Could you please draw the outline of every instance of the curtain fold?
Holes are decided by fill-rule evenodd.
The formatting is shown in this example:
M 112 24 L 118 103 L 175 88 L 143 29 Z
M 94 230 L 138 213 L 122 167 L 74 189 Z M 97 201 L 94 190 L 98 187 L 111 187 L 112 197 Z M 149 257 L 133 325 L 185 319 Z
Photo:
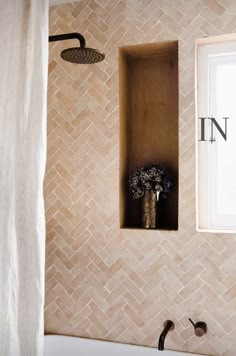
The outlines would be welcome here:
M 9 1 L 0 1 L 0 128 L 0 257 L 1 264 L 0 271 L 0 356 L 43 356 L 44 314 L 44 274 L 45 252 L 45 226 L 43 192 L 43 184 L 46 156 L 46 118 L 48 51 L 48 0 L 11 0 Z

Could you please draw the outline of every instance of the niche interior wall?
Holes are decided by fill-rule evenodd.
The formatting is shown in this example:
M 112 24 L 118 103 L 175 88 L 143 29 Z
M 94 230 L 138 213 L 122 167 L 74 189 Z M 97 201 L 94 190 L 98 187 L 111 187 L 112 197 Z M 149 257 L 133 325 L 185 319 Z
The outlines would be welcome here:
M 88 46 L 98 48 L 106 54 L 106 61 L 96 65 L 74 65 L 61 60 L 60 51 L 66 47 L 76 45 L 74 41 L 50 44 L 49 62 L 48 109 L 48 142 L 47 165 L 44 189 L 47 226 L 45 322 L 45 332 L 94 338 L 156 347 L 164 319 L 172 319 L 176 325 L 175 330 L 166 338 L 166 348 L 215 355 L 230 356 L 236 354 L 236 266 L 235 262 L 236 240 L 234 235 L 197 233 L 195 229 L 194 92 L 194 40 L 199 37 L 236 32 L 236 8 L 234 0 L 177 0 L 173 1 L 151 0 L 81 0 L 80 2 L 50 8 L 50 34 L 80 32 L 85 36 Z M 145 231 L 119 229 L 119 140 L 118 47 L 178 39 L 179 54 L 179 231 Z M 208 324 L 208 334 L 202 338 L 195 338 L 189 317 L 195 321 L 202 320 Z

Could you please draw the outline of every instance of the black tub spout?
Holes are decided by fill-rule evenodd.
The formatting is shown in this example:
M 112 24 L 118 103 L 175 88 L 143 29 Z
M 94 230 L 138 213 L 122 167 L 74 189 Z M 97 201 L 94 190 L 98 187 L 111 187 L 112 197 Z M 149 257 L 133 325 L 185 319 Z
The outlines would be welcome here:
M 169 320 L 166 320 L 163 325 L 164 327 L 164 328 L 159 338 L 158 349 L 158 350 L 162 351 L 164 350 L 164 346 L 165 338 L 169 331 L 173 330 L 174 329 L 174 325 L 173 321 Z

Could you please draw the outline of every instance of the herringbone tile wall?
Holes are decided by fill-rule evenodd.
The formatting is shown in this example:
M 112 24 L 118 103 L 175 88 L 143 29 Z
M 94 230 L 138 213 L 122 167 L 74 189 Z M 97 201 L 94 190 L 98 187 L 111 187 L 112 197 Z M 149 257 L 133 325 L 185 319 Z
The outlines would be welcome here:
M 73 65 L 60 60 L 60 51 L 68 45 L 75 46 L 75 41 L 54 44 L 50 44 L 48 100 L 48 151 L 45 190 L 47 234 L 45 329 L 47 333 L 73 335 L 156 347 L 164 319 L 174 319 L 176 329 L 167 337 L 166 348 L 203 353 L 209 355 L 236 356 L 236 239 L 235 235 L 195 233 L 194 150 L 194 39 L 202 36 L 236 32 L 236 0 L 83 0 L 76 3 L 50 8 L 50 34 L 80 31 L 86 38 L 88 46 L 98 48 L 106 53 L 106 61 L 96 65 Z M 179 228 L 178 232 L 120 230 L 118 211 L 119 110 L 118 103 L 118 47 L 125 45 L 179 39 L 180 139 L 180 173 Z M 200 339 L 194 336 L 193 329 L 188 321 L 188 317 L 208 322 L 208 334 Z

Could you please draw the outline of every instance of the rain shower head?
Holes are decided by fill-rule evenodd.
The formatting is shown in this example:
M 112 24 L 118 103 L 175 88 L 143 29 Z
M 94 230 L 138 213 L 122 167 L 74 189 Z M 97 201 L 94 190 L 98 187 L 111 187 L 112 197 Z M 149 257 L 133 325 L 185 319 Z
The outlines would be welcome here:
M 78 39 L 80 42 L 80 47 L 74 47 L 66 49 L 61 52 L 61 58 L 72 63 L 87 64 L 91 64 L 101 62 L 105 57 L 104 53 L 92 48 L 87 48 L 86 45 L 84 37 L 81 34 L 77 33 L 70 33 L 66 34 L 63 34 L 59 35 L 49 36 L 49 42 L 65 40 L 72 39 Z
M 64 50 L 61 52 L 61 56 L 63 59 L 72 63 L 87 64 L 91 64 L 101 62 L 105 57 L 105 55 L 101 52 L 97 50 L 92 48 L 82 47 L 72 47 L 74 48 L 69 48 Z

